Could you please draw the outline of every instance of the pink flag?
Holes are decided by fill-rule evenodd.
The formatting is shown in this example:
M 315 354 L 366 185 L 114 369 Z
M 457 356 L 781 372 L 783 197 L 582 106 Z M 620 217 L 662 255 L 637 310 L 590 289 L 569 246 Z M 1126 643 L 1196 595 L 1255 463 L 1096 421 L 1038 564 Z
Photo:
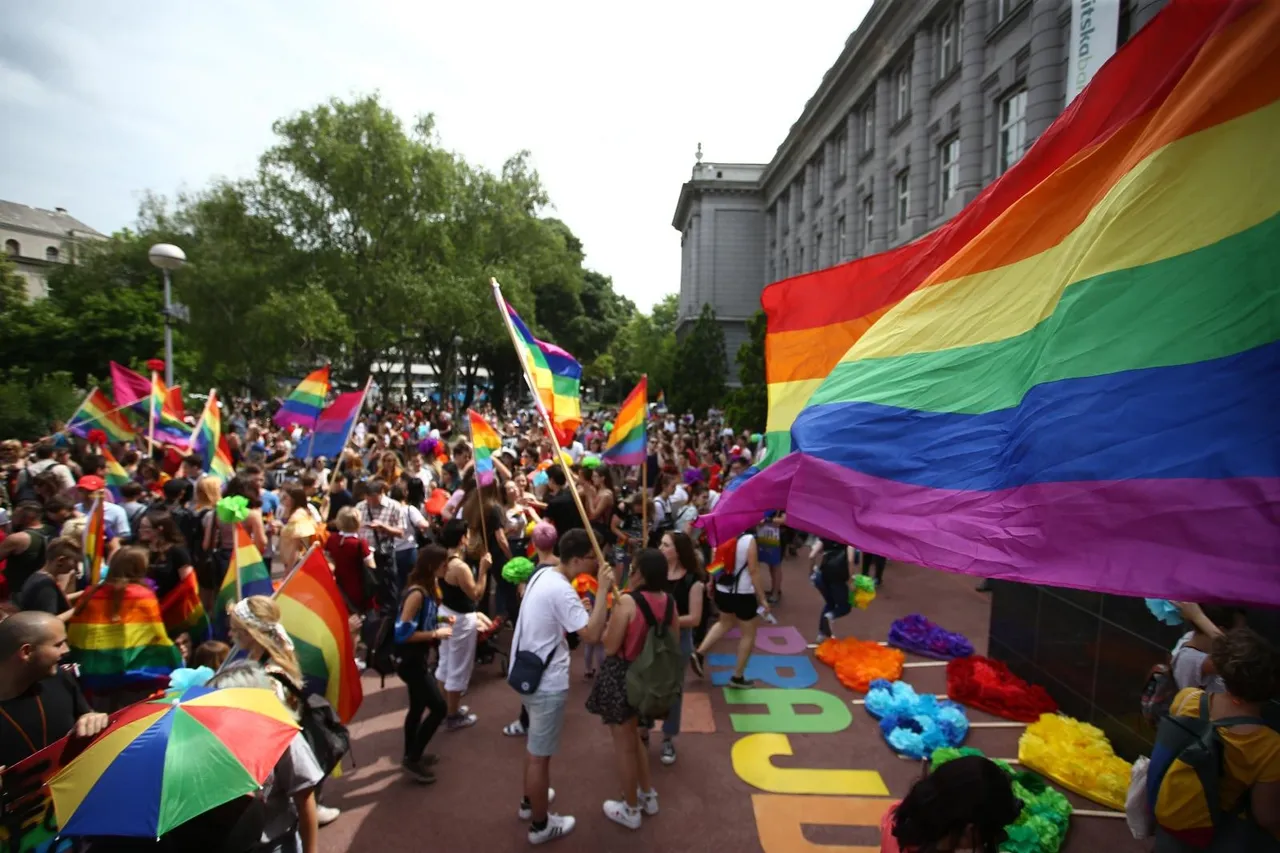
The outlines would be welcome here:
M 129 406 L 139 401 L 148 399 L 151 393 L 151 380 L 111 360 L 110 369 L 113 395 L 117 406 Z

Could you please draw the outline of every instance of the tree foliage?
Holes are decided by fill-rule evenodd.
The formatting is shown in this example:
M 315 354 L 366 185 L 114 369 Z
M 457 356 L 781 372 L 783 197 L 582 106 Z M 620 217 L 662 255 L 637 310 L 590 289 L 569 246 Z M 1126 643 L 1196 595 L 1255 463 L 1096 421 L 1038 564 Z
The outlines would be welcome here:
M 725 412 L 727 422 L 739 431 L 765 432 L 768 404 L 765 362 L 765 339 L 767 328 L 767 320 L 764 311 L 758 311 L 747 323 L 748 338 L 739 348 L 736 359 L 740 387 L 732 391 L 726 399 Z
M 700 417 L 705 417 L 707 410 L 720 404 L 724 399 L 728 366 L 724 333 L 710 304 L 704 304 L 698 318 L 677 346 L 673 365 L 672 386 L 667 396 L 673 409 L 678 412 L 691 412 Z

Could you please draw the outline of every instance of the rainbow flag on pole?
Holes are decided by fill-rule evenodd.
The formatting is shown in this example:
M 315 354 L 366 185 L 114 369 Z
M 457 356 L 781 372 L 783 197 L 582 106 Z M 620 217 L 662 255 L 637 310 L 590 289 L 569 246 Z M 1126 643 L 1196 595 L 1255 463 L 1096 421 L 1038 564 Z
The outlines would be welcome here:
M 102 496 L 95 499 L 87 517 L 82 540 L 82 556 L 83 562 L 82 579 L 87 586 L 101 582 L 105 564 L 106 542 L 105 509 Z
M 99 449 L 104 461 L 103 477 L 107 488 L 117 502 L 122 501 L 121 487 L 130 481 L 130 477 L 125 469 L 116 459 L 107 446 Z
M 642 377 L 639 382 L 625 400 L 614 423 L 614 428 L 608 438 L 601 457 L 608 464 L 629 466 L 646 464 L 647 377 Z
M 559 347 L 536 339 L 511 305 L 504 302 L 505 309 L 514 327 L 520 343 L 521 354 L 534 380 L 540 402 L 551 418 L 559 444 L 566 447 L 571 444 L 581 423 L 580 398 L 581 365 L 568 353 Z
M 156 374 L 153 379 L 151 396 L 134 404 L 134 409 L 153 421 L 154 438 L 157 443 L 171 446 L 183 451 L 189 450 L 192 437 L 192 429 L 172 407 L 169 398 L 169 390 L 162 379 Z
M 163 623 L 168 634 L 172 639 L 176 639 L 184 633 L 188 634 L 193 647 L 211 638 L 211 625 L 202 603 L 195 573 L 191 572 L 172 589 L 159 604 Z
M 771 440 L 792 441 L 796 452 L 764 469 L 721 502 L 706 523 L 714 539 L 747 528 L 767 510 L 786 509 L 789 524 L 893 558 L 964 573 L 1139 596 L 1280 606 L 1275 521 L 1280 515 L 1280 408 L 1274 404 L 1280 365 L 1280 183 L 1280 2 L 1174 0 L 1122 47 L 1026 155 L 945 226 L 899 249 L 771 285 L 765 292 Z M 1204 565 L 1213 564 L 1213 583 L 1204 582 Z
M 295 424 L 313 430 L 325 406 L 325 402 L 331 386 L 330 377 L 330 367 L 326 365 L 305 377 L 283 402 L 281 407 L 273 417 L 273 422 L 284 429 L 291 429 Z
M 99 389 L 94 387 L 68 422 L 67 430 L 82 438 L 86 438 L 92 429 L 101 429 L 110 441 L 121 442 L 137 439 L 137 432 L 121 410 Z
M 203 413 L 193 437 L 192 451 L 203 456 L 206 470 L 225 481 L 234 475 L 234 467 L 230 453 L 221 429 L 221 414 L 216 390 L 211 390 Z
M 215 600 L 213 619 L 219 636 L 225 636 L 227 632 L 227 612 L 240 599 L 255 595 L 272 595 L 273 591 L 269 568 L 242 523 L 235 526 L 235 545 L 229 566 Z
M 299 568 L 288 577 L 277 592 L 276 599 L 282 614 L 281 622 L 293 641 L 308 691 L 324 695 L 344 723 L 350 723 L 362 702 L 363 696 L 349 624 L 349 614 L 323 552 L 313 548 Z
M 165 631 L 157 598 L 150 588 L 140 583 L 128 583 L 120 590 L 110 584 L 100 584 L 85 591 L 67 625 L 67 638 L 71 649 L 70 660 L 80 666 L 80 681 L 88 690 L 102 691 L 120 688 L 164 687 L 172 670 L 182 666 L 182 656 Z
M 469 408 L 468 415 L 475 458 L 475 470 L 477 483 L 482 486 L 494 483 L 495 475 L 493 456 L 495 452 L 501 449 L 501 440 L 495 429 L 480 415 Z

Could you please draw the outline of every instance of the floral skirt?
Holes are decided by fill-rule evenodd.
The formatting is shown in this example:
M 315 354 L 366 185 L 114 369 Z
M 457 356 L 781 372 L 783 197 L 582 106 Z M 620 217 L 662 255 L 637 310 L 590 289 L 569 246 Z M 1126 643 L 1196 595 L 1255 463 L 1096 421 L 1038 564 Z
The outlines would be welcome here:
M 594 680 L 591 692 L 586 702 L 586 708 L 590 713 L 600 716 L 605 724 L 616 725 L 624 723 L 637 715 L 637 711 L 629 705 L 627 698 L 626 680 L 630 662 L 616 655 L 606 658 Z

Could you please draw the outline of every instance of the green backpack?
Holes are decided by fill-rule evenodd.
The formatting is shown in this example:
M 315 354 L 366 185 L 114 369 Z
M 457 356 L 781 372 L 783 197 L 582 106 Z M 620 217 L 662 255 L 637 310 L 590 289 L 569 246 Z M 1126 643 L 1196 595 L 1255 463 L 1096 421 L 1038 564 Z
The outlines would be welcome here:
M 637 710 L 643 719 L 664 719 L 682 692 L 684 663 L 680 650 L 679 635 L 675 622 L 675 601 L 669 594 L 663 621 L 658 622 L 643 595 L 630 593 L 648 626 L 645 642 L 639 655 L 631 664 L 627 672 L 626 684 L 628 704 Z

